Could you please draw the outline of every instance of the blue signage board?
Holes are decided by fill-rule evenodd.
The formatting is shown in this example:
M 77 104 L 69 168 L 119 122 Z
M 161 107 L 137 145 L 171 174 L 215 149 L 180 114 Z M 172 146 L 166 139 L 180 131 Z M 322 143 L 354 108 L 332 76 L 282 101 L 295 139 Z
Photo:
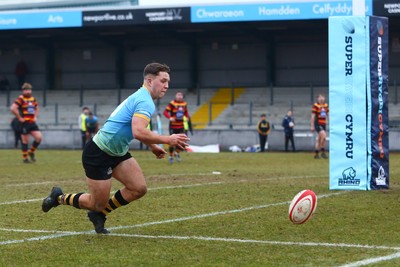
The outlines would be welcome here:
M 330 189 L 349 190 L 364 190 L 389 189 L 389 183 L 388 94 L 388 55 L 389 41 L 388 19 L 383 17 L 363 16 L 338 16 L 329 18 L 329 72 L 330 126 L 330 144 L 329 149 L 330 153 L 329 172 Z
M 367 36 L 366 23 L 367 17 L 363 16 L 343 16 L 339 17 L 331 17 L 328 24 L 329 32 L 329 96 L 330 106 L 329 127 L 330 147 L 329 145 L 330 159 L 329 163 L 330 169 L 330 189 L 363 190 L 367 190 L 367 123 L 366 108 L 367 96 L 366 87 L 368 56 L 366 44 L 366 36 Z
M 0 13 L 0 30 L 24 29 L 47 28 L 77 27 L 82 27 L 82 11 L 47 11 L 45 12 L 35 12 L 30 13 L 26 12 L 12 13 Z
M 250 4 L 245 5 L 241 4 L 235 5 L 191 6 L 191 23 L 223 22 L 263 21 L 278 20 L 295 20 L 318 19 L 326 19 L 331 16 L 352 16 L 353 12 L 352 5 L 352 0 L 343 0 L 341 1 L 324 1 L 316 2 L 312 1 L 304 2 L 296 1 L 276 3 Z M 366 15 L 372 15 L 372 0 L 366 0 Z
M 367 81 L 368 113 L 368 135 L 369 139 L 368 144 L 368 183 L 369 189 L 389 189 L 389 126 L 388 94 L 389 44 L 389 38 L 388 19 L 384 17 L 375 17 L 368 17 L 370 34 L 367 44 L 370 49 L 370 55 L 367 73 L 368 77 Z

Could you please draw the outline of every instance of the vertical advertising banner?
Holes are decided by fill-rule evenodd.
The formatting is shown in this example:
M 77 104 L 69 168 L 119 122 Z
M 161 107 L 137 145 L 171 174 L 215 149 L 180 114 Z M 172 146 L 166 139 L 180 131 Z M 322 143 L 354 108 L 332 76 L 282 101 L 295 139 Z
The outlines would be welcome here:
M 369 167 L 368 172 L 368 189 L 389 189 L 389 161 L 388 124 L 388 33 L 388 19 L 383 17 L 368 17 L 369 21 L 369 29 L 370 33 L 368 41 L 369 47 L 370 59 L 367 72 L 369 76 L 367 88 L 368 98 L 368 125 L 370 137 L 368 147 L 368 163 Z
M 330 164 L 329 168 L 330 182 L 330 189 L 343 190 L 367 190 L 367 104 L 367 94 L 366 90 L 368 57 L 366 42 L 368 34 L 368 28 L 365 27 L 367 22 L 367 17 L 363 16 L 349 16 L 345 17 L 329 17 L 329 103 L 330 107 L 329 124 L 329 136 Z

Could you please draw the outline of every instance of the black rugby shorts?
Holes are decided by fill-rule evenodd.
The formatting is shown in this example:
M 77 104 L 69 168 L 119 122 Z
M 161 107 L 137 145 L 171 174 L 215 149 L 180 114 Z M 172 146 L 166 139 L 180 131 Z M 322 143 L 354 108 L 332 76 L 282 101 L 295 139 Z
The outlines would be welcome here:
M 112 176 L 112 170 L 120 163 L 132 157 L 128 151 L 124 156 L 117 157 L 119 156 L 111 156 L 102 151 L 95 143 L 91 138 L 85 146 L 83 151 L 82 158 L 82 163 L 87 177 L 94 180 L 109 180 Z
M 28 134 L 33 131 L 39 131 L 39 129 L 38 125 L 34 122 L 24 122 L 23 124 L 22 122 L 21 129 L 21 134 Z
M 315 129 L 317 133 L 318 133 L 323 130 L 326 131 L 326 125 L 321 125 L 317 123 L 315 125 Z

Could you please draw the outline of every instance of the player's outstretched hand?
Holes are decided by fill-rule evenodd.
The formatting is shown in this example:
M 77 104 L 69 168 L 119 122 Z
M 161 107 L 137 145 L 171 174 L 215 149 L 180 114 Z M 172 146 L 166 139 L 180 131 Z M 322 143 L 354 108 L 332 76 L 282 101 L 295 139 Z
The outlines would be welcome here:
M 188 143 L 190 140 L 191 139 L 184 134 L 173 134 L 169 136 L 169 143 L 167 143 L 171 146 L 177 146 L 179 149 L 184 150 L 185 150 L 188 145 Z
M 150 148 L 152 152 L 157 158 L 157 159 L 161 159 L 164 158 L 167 153 L 163 148 L 158 145 L 154 144 L 150 146 Z

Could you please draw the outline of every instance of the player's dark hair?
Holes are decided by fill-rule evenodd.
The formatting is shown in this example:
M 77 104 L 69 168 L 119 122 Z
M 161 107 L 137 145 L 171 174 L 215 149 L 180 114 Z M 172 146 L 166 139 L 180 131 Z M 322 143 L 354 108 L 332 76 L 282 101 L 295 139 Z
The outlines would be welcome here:
M 160 73 L 158 72 L 165 72 L 170 73 L 170 67 L 165 64 L 158 63 L 154 62 L 149 64 L 144 68 L 143 77 L 145 77 L 150 74 L 156 76 Z
M 29 83 L 24 83 L 21 88 L 23 90 L 32 90 L 32 85 Z

